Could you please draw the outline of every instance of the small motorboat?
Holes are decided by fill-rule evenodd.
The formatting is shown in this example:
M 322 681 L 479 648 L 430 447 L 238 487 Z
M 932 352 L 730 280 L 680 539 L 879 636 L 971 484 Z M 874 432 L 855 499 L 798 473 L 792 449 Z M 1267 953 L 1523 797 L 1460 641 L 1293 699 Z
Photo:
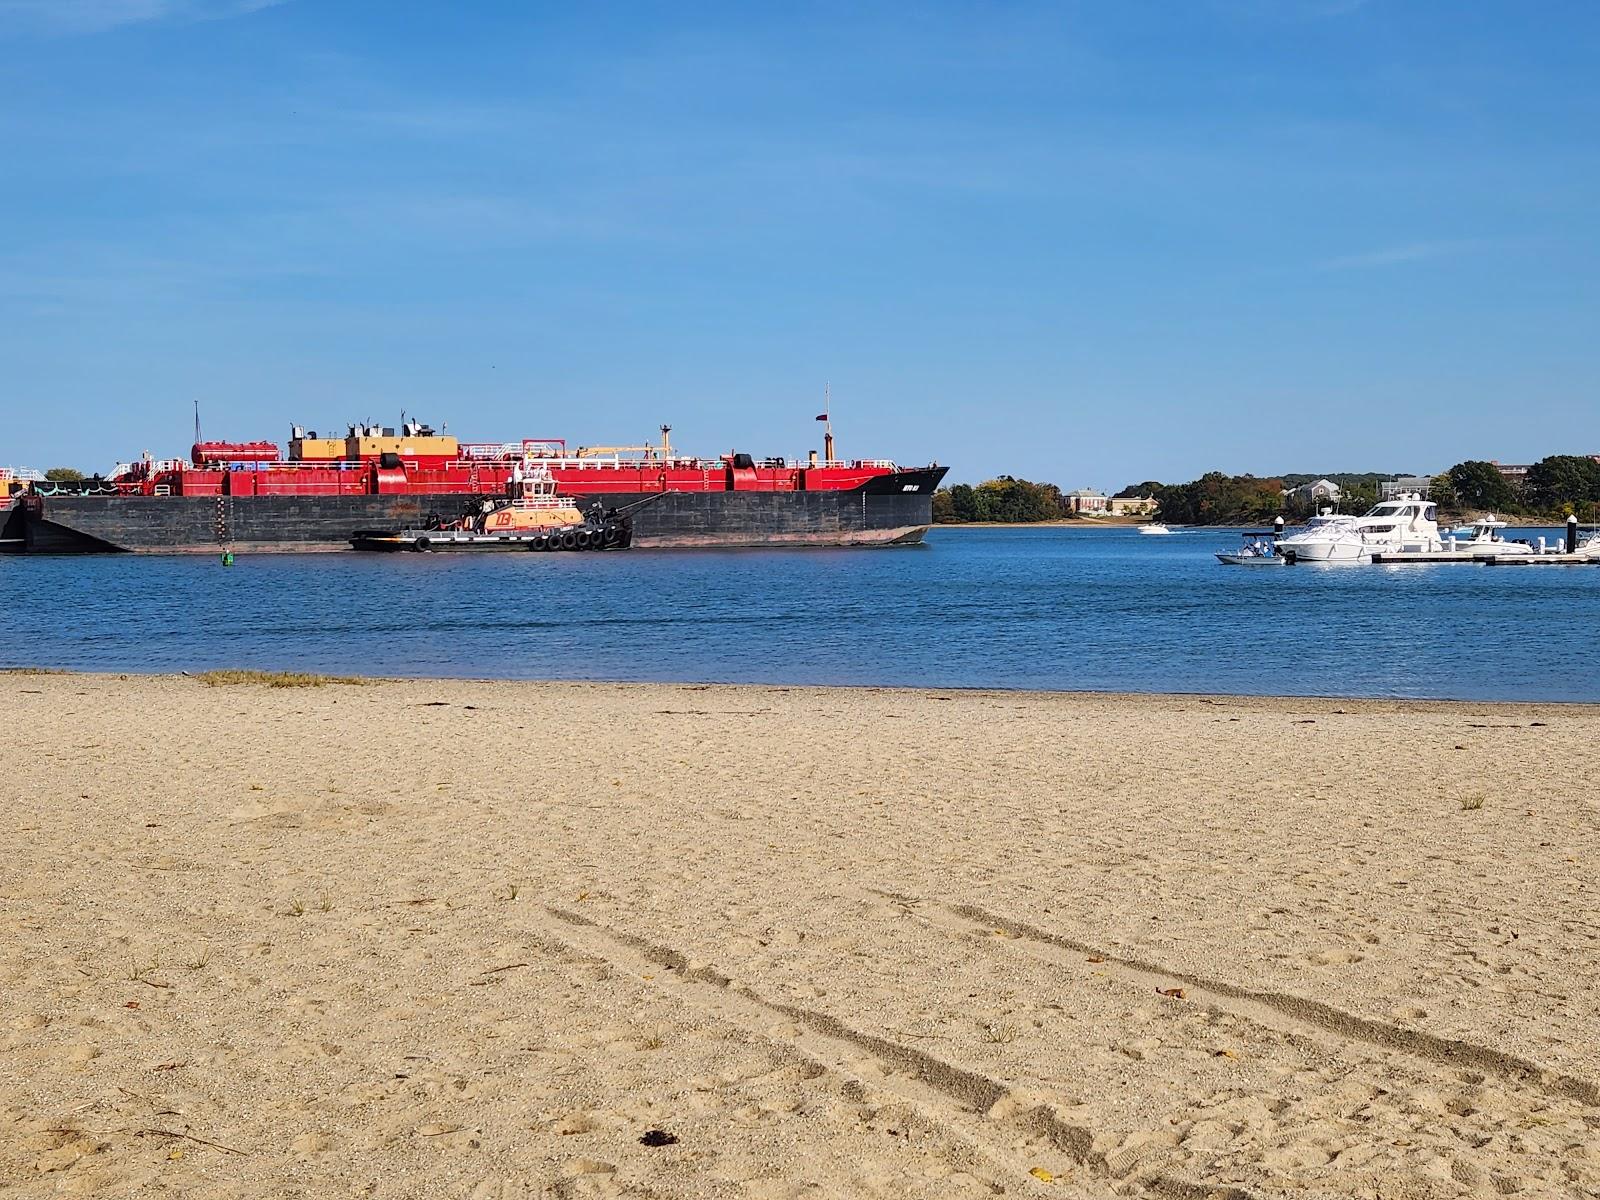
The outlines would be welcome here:
M 668 493 L 659 493 L 619 509 L 595 504 L 581 511 L 572 498 L 558 495 L 556 482 L 546 466 L 530 461 L 525 471 L 521 464 L 515 469 L 504 499 L 483 499 L 478 507 L 451 521 L 432 513 L 420 526 L 391 530 L 357 530 L 349 541 L 357 551 L 540 551 L 625 550 L 632 544 L 632 513 Z
M 1243 536 L 1243 544 L 1239 550 L 1216 552 L 1217 560 L 1226 565 L 1259 566 L 1283 566 L 1289 561 L 1277 552 L 1274 535 L 1269 533 L 1248 533 Z
M 1142 535 L 1170 535 L 1174 531 L 1164 524 L 1157 521 L 1152 523 L 1142 524 L 1136 527 L 1136 532 Z
M 1466 528 L 1467 532 L 1463 538 L 1458 531 L 1452 531 L 1448 536 L 1445 548 L 1452 551 L 1478 554 L 1491 553 L 1497 556 L 1506 555 L 1530 555 L 1536 553 L 1535 547 L 1525 540 L 1509 540 L 1503 535 L 1509 524 L 1491 513 Z

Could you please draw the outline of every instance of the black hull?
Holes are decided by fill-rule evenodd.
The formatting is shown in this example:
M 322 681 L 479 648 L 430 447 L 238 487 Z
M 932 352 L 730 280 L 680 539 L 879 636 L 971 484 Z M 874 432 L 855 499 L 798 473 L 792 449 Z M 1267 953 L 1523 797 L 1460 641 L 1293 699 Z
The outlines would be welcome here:
M 426 530 L 358 530 L 350 539 L 353 549 L 370 552 L 389 553 L 404 551 L 442 553 L 527 552 L 608 552 L 630 549 L 632 533 L 626 521 L 612 521 L 601 523 L 562 527 L 547 531 L 486 535 L 474 531 Z
M 25 531 L 23 510 L 20 505 L 13 506 L 9 499 L 0 498 L 0 502 L 7 506 L 0 509 L 0 553 L 9 552 L 20 552 L 25 546 Z
M 17 541 L 0 548 L 29 553 L 213 553 L 226 544 L 241 553 L 349 550 L 351 537 L 357 530 L 420 527 L 431 513 L 453 518 L 475 501 L 467 495 L 416 495 L 311 497 L 172 497 L 64 496 L 32 497 L 5 528 L 17 530 Z M 880 476 L 854 491 L 669 493 L 632 515 L 633 545 L 638 548 L 889 545 L 920 542 L 931 522 L 931 499 L 945 467 Z M 632 493 L 580 496 L 580 503 L 622 508 L 642 498 Z

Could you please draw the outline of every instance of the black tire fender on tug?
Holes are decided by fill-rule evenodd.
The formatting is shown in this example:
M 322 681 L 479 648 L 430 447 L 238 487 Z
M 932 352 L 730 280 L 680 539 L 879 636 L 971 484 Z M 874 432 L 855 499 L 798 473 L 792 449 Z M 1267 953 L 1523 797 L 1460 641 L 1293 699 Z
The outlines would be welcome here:
M 533 551 L 547 551 L 549 548 L 549 543 L 550 539 L 545 535 L 538 535 L 529 541 L 529 549 Z
M 414 543 L 414 549 L 421 552 L 428 552 L 431 547 L 431 541 L 427 536 L 417 537 Z
M 578 535 L 574 532 L 570 530 L 560 535 L 560 540 L 561 548 L 565 550 L 572 550 L 578 548 Z

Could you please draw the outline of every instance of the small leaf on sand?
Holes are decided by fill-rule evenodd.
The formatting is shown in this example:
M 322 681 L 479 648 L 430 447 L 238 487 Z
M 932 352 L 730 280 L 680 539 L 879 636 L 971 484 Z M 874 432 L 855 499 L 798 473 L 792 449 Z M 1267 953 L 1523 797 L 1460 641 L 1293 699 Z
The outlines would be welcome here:
M 1238 1055 L 1235 1051 L 1225 1048 L 1214 1051 L 1214 1057 L 1225 1057 L 1230 1059 L 1237 1060 Z
M 1097 964 L 1105 962 L 1106 960 L 1104 956 L 1096 955 L 1090 955 L 1087 959 L 1088 962 Z
M 1044 1183 L 1050 1183 L 1054 1181 L 1055 1177 L 1053 1173 L 1042 1167 L 1036 1166 L 1030 1169 L 1029 1174 Z
M 1186 990 L 1181 987 L 1175 987 L 1173 988 L 1157 989 L 1160 995 L 1171 998 L 1182 999 L 1186 999 Z

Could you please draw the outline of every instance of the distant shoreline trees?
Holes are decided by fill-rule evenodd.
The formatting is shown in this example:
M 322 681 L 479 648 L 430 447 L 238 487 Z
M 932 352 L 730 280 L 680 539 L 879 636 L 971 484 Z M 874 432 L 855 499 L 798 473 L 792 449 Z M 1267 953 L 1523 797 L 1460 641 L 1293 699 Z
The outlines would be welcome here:
M 962 484 L 936 491 L 933 501 L 935 523 L 1034 523 L 1062 519 L 1073 515 L 1058 485 L 1036 483 L 1007 476 L 1001 476 L 974 486 Z
M 1271 523 L 1278 515 L 1294 521 L 1311 515 L 1316 502 L 1286 494 L 1294 488 L 1324 477 L 1341 487 L 1341 511 L 1362 512 L 1378 501 L 1381 483 L 1397 476 L 1374 473 L 1290 474 L 1264 478 L 1210 472 L 1188 483 L 1164 484 L 1150 479 L 1117 491 L 1116 497 L 1154 496 L 1156 503 L 1155 519 L 1174 524 L 1230 525 Z M 1492 512 L 1525 518 L 1561 521 L 1572 513 L 1591 520 L 1600 517 L 1600 461 L 1581 455 L 1551 455 L 1530 466 L 1521 480 L 1509 477 L 1495 463 L 1478 460 L 1462 461 L 1432 480 L 1431 497 L 1442 513 Z M 1058 485 L 1002 476 L 976 485 L 959 484 L 937 491 L 932 501 L 935 523 L 1034 523 L 1079 517 Z

